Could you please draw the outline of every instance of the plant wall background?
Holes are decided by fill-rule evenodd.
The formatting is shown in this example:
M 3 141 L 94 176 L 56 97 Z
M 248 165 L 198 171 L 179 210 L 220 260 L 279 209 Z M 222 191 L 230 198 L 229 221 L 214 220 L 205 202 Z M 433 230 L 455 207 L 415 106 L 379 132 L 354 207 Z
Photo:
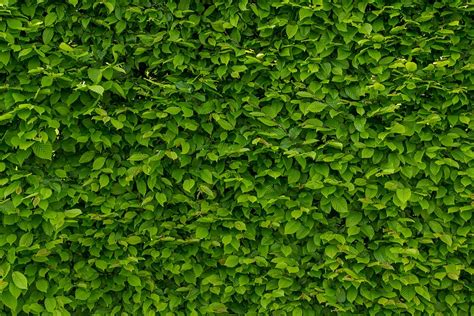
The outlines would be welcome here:
M 2 315 L 386 315 L 473 315 L 472 223 L 474 167 L 473 56 L 473 3 L 468 1 L 384 0 L 257 0 L 178 1 L 114 0 L 91 1 L 0 0 L 0 310 Z

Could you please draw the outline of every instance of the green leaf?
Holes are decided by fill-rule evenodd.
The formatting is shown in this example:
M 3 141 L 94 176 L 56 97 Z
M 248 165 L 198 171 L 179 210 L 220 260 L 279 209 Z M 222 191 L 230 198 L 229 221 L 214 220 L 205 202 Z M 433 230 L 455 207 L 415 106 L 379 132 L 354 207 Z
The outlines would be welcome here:
M 37 142 L 32 145 L 33 152 L 37 157 L 42 159 L 51 160 L 53 151 L 52 144 L 50 143 L 45 143 Z
M 92 86 L 88 86 L 89 90 L 90 90 L 102 96 L 104 92 L 105 91 L 103 87 L 99 85 L 90 85 Z
M 201 227 L 197 227 L 196 232 L 196 238 L 201 239 L 202 239 L 206 238 L 209 234 L 209 232 L 207 228 L 205 227 L 199 226 Z
M 361 25 L 359 29 L 360 32 L 366 35 L 369 35 L 372 31 L 372 25 L 368 23 L 365 23 Z
M 405 64 L 405 68 L 410 72 L 413 72 L 417 70 L 417 64 L 413 62 L 408 62 Z
M 203 169 L 202 171 L 201 169 L 200 175 L 201 179 L 203 179 L 206 183 L 211 184 L 213 184 L 213 178 L 212 173 L 211 171 L 207 169 Z
M 129 275 L 127 279 L 128 283 L 134 287 L 141 287 L 141 281 L 139 277 L 135 275 Z
M 93 170 L 97 170 L 101 169 L 104 166 L 106 159 L 105 157 L 99 157 L 95 159 L 93 165 Z
M 238 265 L 239 261 L 239 257 L 238 257 L 234 255 L 230 255 L 232 256 L 228 256 L 224 264 L 225 266 L 233 268 L 234 267 Z
M 377 50 L 369 49 L 368 52 L 369 56 L 374 59 L 378 62 L 381 58 L 381 53 Z
M 328 245 L 324 250 L 326 255 L 331 258 L 335 258 L 339 251 L 336 245 Z
M 282 289 L 283 288 L 287 288 L 292 286 L 294 282 L 293 279 L 287 278 L 280 278 L 278 282 L 278 288 Z
M 66 217 L 69 218 L 74 218 L 82 214 L 82 211 L 79 209 L 71 209 L 69 210 L 68 210 L 64 212 Z
M 10 60 L 10 52 L 8 51 L 3 51 L 5 52 L 0 52 L 0 63 L 2 63 L 4 65 L 8 65 L 8 64 Z
M 347 202 L 345 198 L 341 196 L 342 197 L 335 197 L 331 198 L 331 205 L 333 209 L 339 213 L 347 213 L 348 211 L 348 207 Z
M 290 169 L 290 171 L 288 173 L 288 183 L 290 184 L 298 182 L 298 181 L 300 178 L 301 174 L 298 170 L 294 169 Z
M 95 152 L 93 151 L 88 151 L 84 153 L 80 156 L 79 163 L 86 163 L 92 161 L 95 156 Z
M 44 279 L 40 279 L 35 282 L 35 284 L 36 288 L 41 292 L 46 293 L 48 289 L 49 285 L 49 283 Z
M 7 24 L 9 28 L 14 30 L 18 30 L 22 28 L 22 22 L 20 20 L 16 19 L 9 18 L 11 19 L 6 19 Z
M 445 298 L 446 304 L 447 302 L 449 306 L 453 306 L 456 302 L 457 301 L 455 297 L 453 295 L 449 294 L 448 295 L 447 294 Z
M 57 18 L 57 17 L 56 13 L 52 12 L 51 12 L 47 14 L 44 21 L 44 25 L 47 27 L 53 25 Z
M 88 72 L 88 76 L 91 81 L 96 84 L 100 82 L 102 78 L 102 70 L 100 69 L 89 68 L 87 72 Z M 90 86 L 89 89 L 91 89 L 93 91 L 102 95 L 104 90 L 101 86 Z M 100 88 L 102 88 L 102 92 L 100 92 L 99 92 L 95 90 L 91 88 L 94 87 L 100 87 L 99 90 L 100 91 Z M 94 88 L 96 89 L 98 88 Z
M 28 281 L 25 275 L 22 273 L 18 271 L 14 271 L 12 274 L 12 278 L 13 282 L 17 288 L 26 290 L 27 288 L 28 290 Z
M 106 187 L 109 183 L 109 177 L 105 174 L 101 174 L 99 179 L 99 183 L 101 188 Z
M 142 241 L 141 237 L 137 236 L 128 236 L 126 240 L 128 244 L 135 245 L 140 244 Z
M 157 201 L 158 201 L 161 206 L 165 206 L 164 205 L 167 200 L 167 198 L 165 194 L 163 193 L 157 193 L 156 196 Z
M 34 235 L 31 233 L 26 233 L 20 238 L 19 245 L 21 247 L 30 247 L 33 242 Z
M 54 312 L 55 308 L 56 310 L 57 303 L 56 299 L 51 297 L 46 297 L 48 298 L 45 298 L 44 302 L 46 310 L 50 312 Z
M 173 59 L 173 63 L 174 67 L 181 66 L 179 65 L 183 65 L 185 59 L 183 55 L 179 54 L 177 54 Z
M 128 159 L 128 160 L 133 162 L 138 161 L 142 161 L 148 158 L 149 156 L 148 154 L 138 153 L 133 153 Z
M 293 38 L 296 34 L 298 30 L 298 25 L 296 24 L 287 24 L 286 27 L 286 32 L 288 39 L 289 39 Z
M 308 17 L 311 17 L 313 14 L 313 10 L 312 10 L 308 8 L 302 7 L 299 11 L 299 19 L 300 21 Z
M 424 286 L 416 286 L 415 289 L 416 293 L 420 294 L 423 297 L 427 300 L 430 301 L 431 299 L 430 295 L 426 287 Z
M 42 35 L 43 43 L 47 45 L 48 44 L 50 43 L 54 36 L 54 29 L 52 28 L 45 28 Z
M 77 288 L 75 292 L 75 298 L 78 300 L 87 300 L 90 296 L 91 292 L 86 289 L 82 288 Z
M 73 52 L 74 50 L 71 46 L 63 42 L 59 45 L 59 47 L 60 49 L 67 52 Z
M 294 234 L 301 228 L 301 224 L 299 221 L 293 220 L 291 220 L 285 224 L 284 230 L 284 234 L 288 235 L 289 234 Z
M 415 290 L 413 286 L 405 286 L 407 287 L 403 287 L 403 288 L 400 292 L 401 295 L 406 301 L 411 302 L 416 295 L 416 294 Z
M 236 221 L 234 224 L 235 228 L 240 231 L 245 231 L 247 228 L 245 223 L 241 221 Z
M 347 217 L 346 220 L 346 226 L 349 227 L 355 226 L 359 224 L 362 219 L 362 213 L 354 211 L 351 211 Z
M 184 181 L 183 186 L 184 190 L 188 192 L 192 192 L 191 191 L 195 184 L 195 181 L 192 179 L 188 179 Z
M 396 195 L 399 200 L 404 204 L 405 204 L 410 200 L 411 196 L 411 192 L 410 188 L 401 188 L 396 190 Z
M 234 125 L 233 127 L 228 121 L 221 119 L 216 121 L 218 122 L 217 123 L 224 129 L 229 131 L 234 129 Z
M 3 304 L 9 308 L 12 312 L 16 310 L 18 305 L 17 297 L 13 296 L 10 292 L 11 291 L 3 291 L 0 293 L 0 297 Z M 12 315 L 15 315 L 16 313 L 15 311 L 15 314 L 12 313 Z

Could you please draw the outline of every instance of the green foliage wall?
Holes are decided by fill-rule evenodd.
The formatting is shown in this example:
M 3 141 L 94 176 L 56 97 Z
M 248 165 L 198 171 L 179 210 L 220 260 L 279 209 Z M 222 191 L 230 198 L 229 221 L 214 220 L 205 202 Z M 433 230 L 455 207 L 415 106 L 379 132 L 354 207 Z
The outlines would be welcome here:
M 333 0 L 180 0 L 26 1 L 0 0 L 0 314 L 5 315 L 337 315 L 473 315 L 472 214 L 474 202 L 473 23 L 473 1 L 455 0 Z

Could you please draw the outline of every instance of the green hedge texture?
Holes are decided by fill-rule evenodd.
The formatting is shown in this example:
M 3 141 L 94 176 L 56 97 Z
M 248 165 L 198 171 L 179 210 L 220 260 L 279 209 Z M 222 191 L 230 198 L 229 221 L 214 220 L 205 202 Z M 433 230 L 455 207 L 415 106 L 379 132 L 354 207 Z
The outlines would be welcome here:
M 104 0 L 100 1 L 0 0 L 0 315 L 8 315 L 328 315 L 474 315 L 473 303 L 474 113 L 473 1 L 383 0 Z

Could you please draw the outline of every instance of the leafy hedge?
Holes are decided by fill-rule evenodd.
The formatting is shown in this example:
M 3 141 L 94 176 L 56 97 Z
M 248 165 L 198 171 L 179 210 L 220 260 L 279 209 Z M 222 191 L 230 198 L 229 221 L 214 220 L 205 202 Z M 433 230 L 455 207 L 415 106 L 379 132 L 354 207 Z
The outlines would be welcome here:
M 360 0 L 214 0 L 104 0 L 100 1 L 0 0 L 0 310 L 2 315 L 331 315 L 391 315 L 473 315 L 472 212 L 474 203 L 473 10 L 472 2 L 461 0 Z

